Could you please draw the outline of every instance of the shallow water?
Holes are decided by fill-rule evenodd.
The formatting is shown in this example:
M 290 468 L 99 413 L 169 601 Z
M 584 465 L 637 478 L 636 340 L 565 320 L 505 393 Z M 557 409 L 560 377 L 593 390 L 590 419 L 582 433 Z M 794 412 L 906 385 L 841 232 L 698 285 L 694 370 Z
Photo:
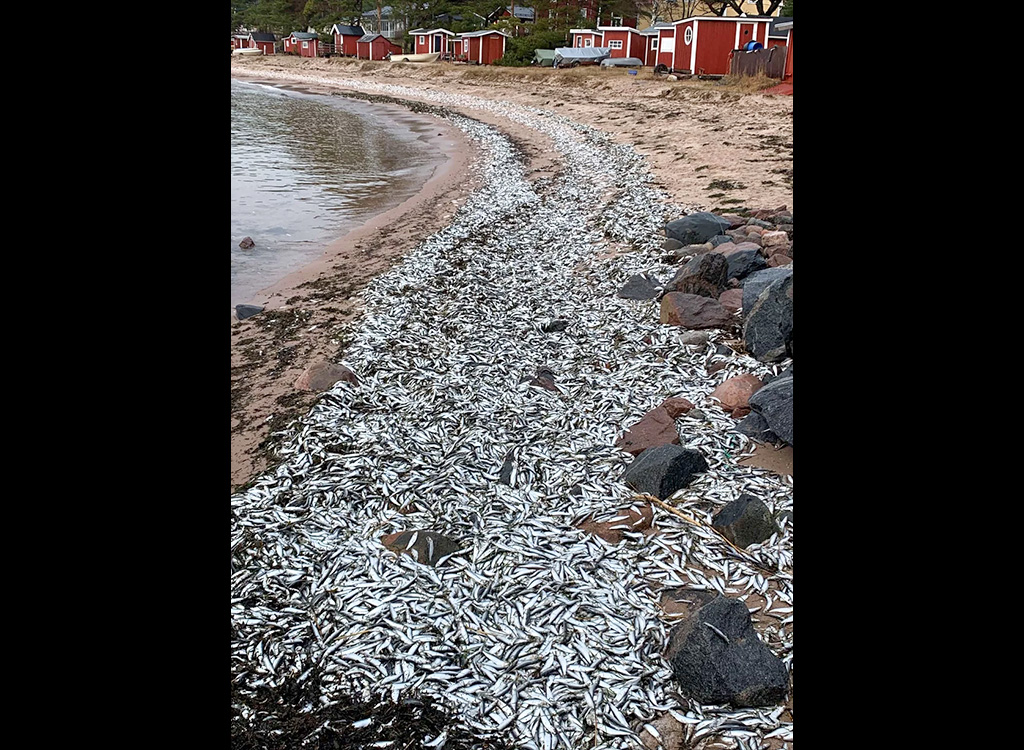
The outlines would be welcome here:
M 374 216 L 413 196 L 447 157 L 431 143 L 439 140 L 437 126 L 396 106 L 376 104 L 232 79 L 231 90 L 231 304 L 263 302 L 256 293 L 317 258 L 330 242 Z M 251 250 L 239 249 L 239 242 L 248 235 L 257 243 Z

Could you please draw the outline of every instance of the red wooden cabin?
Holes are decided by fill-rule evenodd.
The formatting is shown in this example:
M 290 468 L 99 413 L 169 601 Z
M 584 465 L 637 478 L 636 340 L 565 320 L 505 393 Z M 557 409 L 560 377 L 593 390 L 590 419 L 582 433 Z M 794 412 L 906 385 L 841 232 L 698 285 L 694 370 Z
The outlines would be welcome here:
M 603 38 L 600 46 L 611 48 L 610 57 L 616 58 L 634 57 L 645 60 L 645 39 L 635 28 L 622 26 L 599 26 L 597 30 L 602 32 Z
M 572 47 L 598 47 L 602 46 L 603 33 L 593 29 L 569 29 L 573 39 Z
M 231 43 L 231 50 L 248 48 L 248 43 L 249 33 L 237 33 L 232 36 Z
M 779 24 L 775 28 L 787 32 L 786 46 L 787 44 L 787 52 L 783 78 L 783 83 L 788 83 L 792 84 L 793 80 L 793 20 Z
M 338 24 L 334 24 L 331 30 L 334 41 L 334 51 L 336 55 L 353 56 L 357 56 L 357 44 L 359 39 L 367 34 L 361 26 L 355 26 Z
M 669 68 L 676 71 L 688 71 L 695 75 L 727 75 L 730 68 L 730 53 L 751 42 L 758 42 L 764 47 L 766 43 L 768 29 L 772 19 L 768 17 L 692 17 L 674 22 L 675 30 L 674 50 Z
M 415 43 L 414 53 L 419 54 L 439 52 L 443 55 L 449 54 L 451 50 L 451 43 L 457 35 L 453 32 L 441 28 L 428 30 L 418 29 L 408 32 L 414 37 Z
M 371 34 L 367 34 L 357 40 L 356 48 L 357 48 L 356 56 L 361 59 L 374 60 L 384 60 L 388 54 L 399 54 L 403 51 L 401 47 L 380 34 L 375 33 Z
M 296 52 L 303 57 L 317 57 L 318 51 L 318 35 L 314 33 L 302 32 L 292 32 L 284 41 L 284 52 Z
M 253 32 L 249 34 L 248 45 L 251 48 L 260 48 L 264 55 L 271 55 L 275 54 L 276 38 L 273 34 L 260 32 Z
M 495 30 L 482 30 L 459 34 L 455 44 L 455 56 L 472 63 L 483 64 L 492 64 L 505 54 L 506 42 L 509 37 L 506 33 Z

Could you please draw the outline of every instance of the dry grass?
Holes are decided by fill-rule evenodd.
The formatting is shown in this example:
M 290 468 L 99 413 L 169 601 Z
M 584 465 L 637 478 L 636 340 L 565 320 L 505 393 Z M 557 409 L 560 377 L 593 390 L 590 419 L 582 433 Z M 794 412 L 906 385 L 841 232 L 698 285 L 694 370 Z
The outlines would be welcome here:
M 779 80 L 769 77 L 762 72 L 754 76 L 726 76 L 715 84 L 733 93 L 747 94 L 755 93 L 779 84 Z

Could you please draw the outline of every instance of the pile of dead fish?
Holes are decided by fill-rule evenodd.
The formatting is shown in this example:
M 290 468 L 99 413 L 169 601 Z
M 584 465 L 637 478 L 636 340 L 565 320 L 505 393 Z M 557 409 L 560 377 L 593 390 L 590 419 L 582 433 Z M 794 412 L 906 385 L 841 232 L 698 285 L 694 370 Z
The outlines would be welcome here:
M 739 553 L 709 528 L 714 514 L 743 493 L 755 495 L 778 512 L 792 507 L 792 480 L 735 463 L 751 444 L 708 396 L 724 380 L 743 371 L 765 376 L 779 369 L 740 354 L 712 376 L 703 367 L 718 334 L 699 347 L 680 344 L 684 329 L 659 324 L 657 301 L 623 300 L 614 291 L 636 272 L 672 276 L 660 250 L 662 226 L 683 209 L 657 201 L 641 158 L 597 132 L 542 110 L 440 93 L 428 95 L 436 105 L 486 109 L 549 135 L 566 169 L 555 180 L 526 181 L 522 157 L 498 130 L 457 114 L 444 115 L 479 146 L 474 170 L 483 182 L 446 227 L 409 252 L 400 264 L 364 289 L 365 316 L 354 326 L 343 363 L 360 381 L 339 383 L 286 432 L 281 465 L 232 498 L 232 657 L 235 688 L 244 692 L 317 673 L 325 706 L 335 693 L 392 702 L 412 693 L 443 699 L 477 737 L 499 736 L 520 749 L 634 748 L 645 726 L 669 713 L 683 724 L 689 743 L 714 739 L 753 749 L 767 736 L 790 738 L 780 707 L 736 709 L 725 705 L 701 705 L 677 692 L 663 652 L 672 620 L 660 607 L 660 586 L 742 597 L 759 593 L 774 624 L 758 630 L 761 637 L 792 671 L 792 527 L 785 523 L 770 539 Z M 576 528 L 585 518 L 608 518 L 637 501 L 620 478 L 631 460 L 614 443 L 639 417 L 670 396 L 685 396 L 701 416 L 678 419 L 685 446 L 701 451 L 709 467 L 671 501 L 699 525 L 656 509 L 657 536 L 626 532 L 617 546 Z M 425 92 L 353 80 L 350 87 L 398 97 Z M 390 551 L 382 541 L 401 539 L 409 554 Z M 606 250 L 618 242 L 634 251 L 612 257 Z M 443 733 L 424 744 L 444 747 Z

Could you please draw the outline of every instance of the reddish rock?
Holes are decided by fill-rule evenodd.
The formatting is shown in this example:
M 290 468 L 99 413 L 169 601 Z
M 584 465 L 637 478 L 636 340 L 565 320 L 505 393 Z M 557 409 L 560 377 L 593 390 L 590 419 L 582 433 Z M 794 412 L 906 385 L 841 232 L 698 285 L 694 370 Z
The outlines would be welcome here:
M 746 225 L 747 218 L 736 215 L 723 214 L 719 216 L 730 223 L 729 229 L 736 229 Z
M 418 562 L 428 565 L 433 566 L 442 558 L 459 550 L 459 545 L 456 541 L 434 531 L 420 529 L 401 532 L 382 536 L 380 540 L 383 546 L 395 553 L 408 555 Z
M 623 532 L 643 532 L 651 530 L 654 516 L 653 507 L 648 503 L 642 503 L 638 501 L 631 506 L 619 509 L 617 513 L 612 519 L 605 521 L 586 520 L 578 526 L 581 530 L 595 534 L 609 543 L 616 544 L 621 541 Z
M 680 444 L 679 435 L 674 423 L 674 419 L 666 408 L 659 406 L 649 412 L 638 422 L 629 428 L 619 439 L 616 444 L 619 449 L 636 456 L 648 448 L 666 444 Z
M 783 231 L 770 231 L 762 234 L 761 239 L 765 247 L 780 245 L 788 245 L 789 239 L 787 233 Z
M 669 415 L 673 420 L 679 417 L 693 409 L 693 405 L 688 399 L 680 397 L 672 397 L 665 400 L 660 406 L 666 410 Z
M 734 252 L 737 252 L 745 250 L 751 250 L 760 251 L 762 247 L 759 243 L 751 241 L 744 241 L 737 244 Z
M 294 387 L 299 390 L 322 392 L 328 390 L 340 381 L 348 382 L 356 385 L 360 384 L 358 378 L 353 371 L 343 365 L 323 361 L 319 361 L 310 365 L 299 377 L 295 382 Z
M 747 225 L 747 231 L 748 235 L 755 234 L 760 236 L 764 233 L 765 229 L 759 226 L 755 225 Z
M 732 288 L 722 293 L 719 297 L 719 302 L 723 307 L 731 312 L 736 312 L 742 309 L 742 305 L 743 293 L 742 288 Z
M 549 390 L 553 392 L 560 393 L 559 389 L 555 386 L 554 373 L 550 369 L 544 368 L 540 368 L 537 372 L 535 377 L 529 381 L 529 385 L 535 385 Z
M 722 359 L 724 360 L 715 361 L 707 364 L 706 369 L 708 375 L 711 375 L 723 369 L 728 366 L 729 362 L 730 361 Z
M 725 242 L 715 247 L 711 252 L 726 255 L 730 252 L 736 249 L 736 242 Z
M 787 265 L 793 262 L 792 258 L 782 253 L 776 253 L 769 258 L 767 262 L 769 267 L 777 267 Z
M 733 315 L 715 299 L 697 295 L 678 292 L 672 292 L 665 295 L 662 299 L 660 314 L 660 322 L 664 324 L 680 326 L 692 329 L 723 328 L 733 323 Z
M 743 417 L 750 413 L 749 398 L 764 385 L 761 380 L 752 374 L 748 373 L 730 378 L 717 387 L 710 395 L 719 401 L 724 411 L 729 412 L 733 418 Z
M 238 244 L 241 249 L 250 249 L 256 245 L 252 238 L 247 236 Z

